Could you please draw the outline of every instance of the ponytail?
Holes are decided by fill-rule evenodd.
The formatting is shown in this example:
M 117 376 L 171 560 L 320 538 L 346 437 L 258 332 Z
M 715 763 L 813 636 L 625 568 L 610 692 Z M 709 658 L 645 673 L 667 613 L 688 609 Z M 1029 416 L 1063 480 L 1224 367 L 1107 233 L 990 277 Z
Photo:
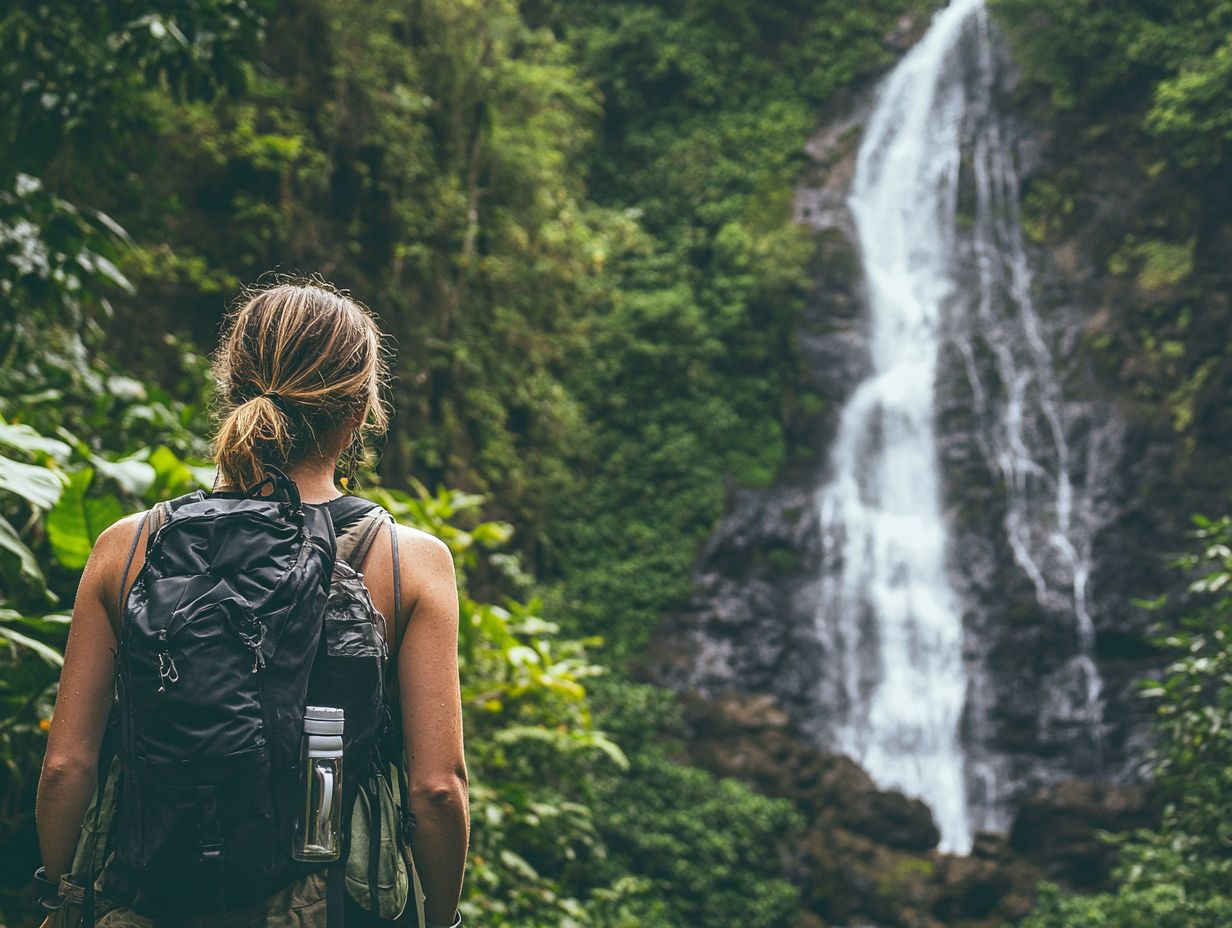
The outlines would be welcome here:
M 262 393 L 234 407 L 220 424 L 213 445 L 216 464 L 227 485 L 241 491 L 256 484 L 264 477 L 265 461 L 285 465 L 292 443 L 289 419 L 273 396 L 267 393 Z

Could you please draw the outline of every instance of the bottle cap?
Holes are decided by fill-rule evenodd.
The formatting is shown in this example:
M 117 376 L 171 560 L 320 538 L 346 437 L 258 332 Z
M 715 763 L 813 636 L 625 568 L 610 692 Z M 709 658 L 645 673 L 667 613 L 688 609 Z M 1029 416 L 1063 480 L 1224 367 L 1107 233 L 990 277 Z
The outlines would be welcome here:
M 342 735 L 344 727 L 344 710 L 340 708 L 312 706 L 307 706 L 305 710 L 304 723 L 304 730 L 307 734 L 330 735 Z

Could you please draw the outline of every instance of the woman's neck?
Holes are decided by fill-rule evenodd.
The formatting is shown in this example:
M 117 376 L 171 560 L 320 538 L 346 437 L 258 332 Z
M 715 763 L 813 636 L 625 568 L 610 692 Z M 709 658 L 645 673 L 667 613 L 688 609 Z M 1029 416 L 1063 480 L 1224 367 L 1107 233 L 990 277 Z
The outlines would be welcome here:
M 335 462 L 323 463 L 318 462 L 301 464 L 287 467 L 285 472 L 296 484 L 303 502 L 308 503 L 323 503 L 342 495 L 334 482 Z

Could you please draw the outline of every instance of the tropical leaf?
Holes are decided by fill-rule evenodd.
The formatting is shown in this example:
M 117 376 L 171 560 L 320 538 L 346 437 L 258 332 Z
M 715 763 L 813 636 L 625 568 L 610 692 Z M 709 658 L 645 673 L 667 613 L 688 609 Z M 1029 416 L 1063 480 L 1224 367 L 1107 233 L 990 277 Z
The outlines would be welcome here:
M 44 436 L 28 425 L 22 424 L 11 424 L 0 421 L 0 445 L 31 454 L 45 454 L 61 463 L 66 463 L 71 453 L 71 447 L 60 440 Z
M 22 614 L 13 609 L 0 606 L 0 624 L 19 627 L 27 633 L 59 640 L 67 637 L 67 629 L 71 622 L 71 613 L 51 613 L 40 616 L 30 616 Z
M 124 508 L 114 495 L 89 496 L 88 492 L 94 477 L 93 468 L 84 468 L 72 476 L 57 505 L 48 513 L 46 524 L 49 538 L 57 558 L 66 567 L 77 569 L 84 567 L 95 542 L 104 530 L 125 515 Z
M 0 624 L 0 641 L 6 641 L 32 651 L 37 654 L 49 663 L 58 666 L 62 666 L 64 661 L 63 655 L 52 646 L 26 635 L 7 624 Z
M 200 466 L 181 459 L 176 453 L 166 446 L 160 446 L 150 454 L 148 460 L 154 471 L 155 477 L 148 491 L 147 499 L 162 499 L 188 492 L 198 488 L 208 488 L 213 485 L 215 473 L 213 466 Z
M 98 455 L 91 455 L 90 460 L 99 474 L 113 481 L 126 493 L 135 497 L 143 497 L 156 481 L 156 468 L 149 463 L 135 456 L 115 461 L 110 461 Z M 141 452 L 143 456 L 149 452 Z
M 0 455 L 0 491 L 7 491 L 25 500 L 37 509 L 48 510 L 55 506 L 65 485 L 65 478 L 62 472 L 45 467 L 22 463 Z
M 45 588 L 45 578 L 34 555 L 22 541 L 18 533 L 8 521 L 0 515 L 0 549 L 16 556 L 20 575 L 27 581 L 35 585 L 40 589 Z

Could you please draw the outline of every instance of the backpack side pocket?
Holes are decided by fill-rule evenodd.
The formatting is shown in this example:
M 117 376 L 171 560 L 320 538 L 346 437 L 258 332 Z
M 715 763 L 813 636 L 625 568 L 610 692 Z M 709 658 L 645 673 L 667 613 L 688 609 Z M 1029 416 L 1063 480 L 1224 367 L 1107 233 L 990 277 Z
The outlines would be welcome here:
M 387 777 L 378 772 L 366 783 L 362 784 L 356 798 L 351 819 L 349 850 L 345 871 L 345 883 L 352 900 L 366 911 L 372 912 L 373 899 L 372 874 L 376 877 L 375 898 L 378 911 L 374 912 L 379 918 L 392 921 L 402 915 L 409 899 L 410 879 L 398 832 L 398 815 L 391 787 Z M 377 856 L 374 869 L 372 855 L 374 843 Z M 374 834 L 374 821 L 379 823 Z

